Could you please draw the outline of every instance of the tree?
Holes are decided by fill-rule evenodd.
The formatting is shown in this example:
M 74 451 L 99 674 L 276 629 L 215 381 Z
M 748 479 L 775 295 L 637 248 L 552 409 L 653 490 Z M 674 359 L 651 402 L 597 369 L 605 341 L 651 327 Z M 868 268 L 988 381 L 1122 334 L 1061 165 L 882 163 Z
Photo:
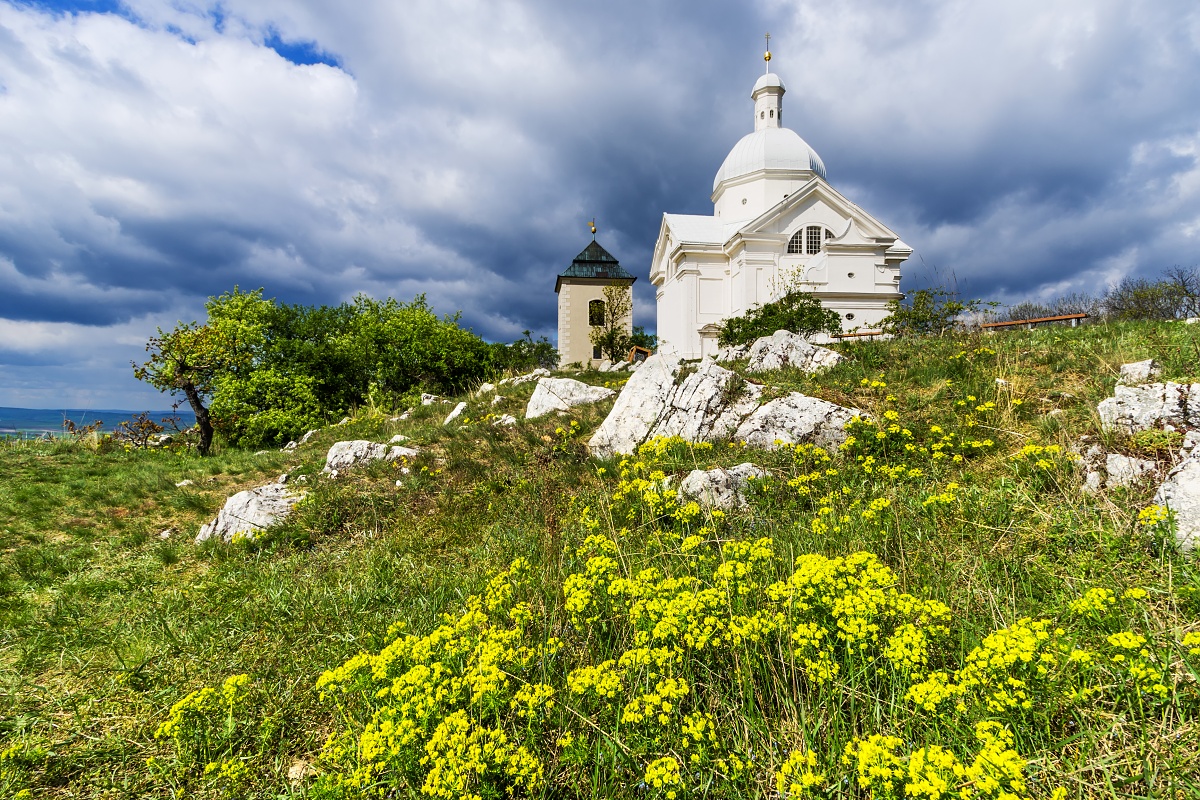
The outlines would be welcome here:
M 213 392 L 213 383 L 229 349 L 219 333 L 210 327 L 193 322 L 189 324 L 180 323 L 167 334 L 160 327 L 157 335 L 149 340 L 146 349 L 151 355 L 143 364 L 132 363 L 135 377 L 172 394 L 183 393 L 194 413 L 200 433 L 198 451 L 206 456 L 210 451 L 214 430 L 204 399 Z
M 624 360 L 632 344 L 629 328 L 632 315 L 632 293 L 629 285 L 608 285 L 603 288 L 603 308 L 601 317 L 589 319 L 592 324 L 589 333 L 589 339 L 595 347 L 599 347 L 602 355 L 609 360 L 614 362 Z

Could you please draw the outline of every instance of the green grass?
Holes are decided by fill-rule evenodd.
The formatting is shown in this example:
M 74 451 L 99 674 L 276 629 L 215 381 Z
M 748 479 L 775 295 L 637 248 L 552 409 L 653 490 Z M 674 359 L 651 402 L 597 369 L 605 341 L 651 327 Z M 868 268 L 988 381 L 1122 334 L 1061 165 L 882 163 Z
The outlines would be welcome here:
M 970 725 L 986 716 L 1011 726 L 1036 798 L 1061 785 L 1071 796 L 1194 797 L 1200 749 L 1196 663 L 1169 644 L 1200 625 L 1200 578 L 1194 558 L 1176 553 L 1163 530 L 1138 527 L 1137 513 L 1151 503 L 1151 485 L 1087 496 L 1069 463 L 1042 471 L 1019 467 L 1010 456 L 1028 444 L 1068 446 L 1089 435 L 1113 449 L 1171 461 L 1175 454 L 1157 443 L 1099 432 L 1095 404 L 1111 392 L 1121 363 L 1155 357 L 1169 380 L 1197 379 L 1196 327 L 1165 323 L 1049 328 L 984 336 L 842 345 L 850 360 L 817 377 L 788 372 L 746 377 L 862 409 L 878 419 L 890 408 L 921 437 L 931 424 L 964 432 L 962 402 L 996 404 L 969 432 L 994 441 L 958 465 L 889 452 L 879 462 L 922 467 L 921 478 L 891 479 L 862 469 L 853 452 L 839 455 L 815 495 L 802 496 L 787 482 L 814 467 L 789 451 L 675 447 L 644 462 L 677 478 L 694 468 L 754 461 L 773 474 L 744 510 L 726 517 L 664 518 L 620 493 L 620 464 L 590 460 L 582 443 L 603 418 L 612 401 L 565 416 L 493 428 L 488 414 L 522 414 L 533 384 L 469 401 L 466 427 L 440 425 L 451 405 L 421 407 L 405 422 L 373 417 L 326 429 L 297 452 L 259 455 L 227 450 L 207 459 L 167 452 L 96 453 L 74 443 L 0 443 L 0 741 L 0 795 L 25 790 L 48 797 L 316 796 L 346 764 L 322 750 L 332 734 L 360 735 L 380 699 L 321 700 L 315 681 L 360 652 L 376 653 L 396 639 L 393 622 L 422 637 L 457 615 L 514 559 L 527 559 L 532 573 L 517 591 L 536 613 L 524 637 L 563 639 L 564 653 L 533 668 L 539 681 L 558 688 L 560 703 L 533 730 L 494 710 L 476 717 L 526 744 L 545 766 L 544 796 L 652 797 L 643 773 L 654 758 L 680 749 L 619 722 L 619 713 L 571 696 L 564 685 L 569 670 L 619 656 L 633 645 L 634 628 L 619 608 L 606 608 L 595 623 L 573 625 L 565 607 L 568 577 L 586 572 L 588 535 L 611 538 L 624 575 L 646 567 L 707 585 L 727 543 L 769 539 L 772 556 L 763 584 L 787 577 L 806 553 L 834 559 L 869 550 L 891 572 L 894 589 L 950 608 L 949 634 L 932 650 L 928 667 L 952 672 L 985 636 L 1024 617 L 1062 619 L 1070 635 L 1103 649 L 1103 636 L 1125 628 L 1151 637 L 1171 691 L 1168 703 L 1141 708 L 1103 671 L 1109 689 L 1093 702 L 1041 715 L 976 714 L 932 720 L 914 712 L 902 699 L 911 679 L 850 658 L 835 683 L 818 687 L 789 666 L 784 649 L 690 655 L 676 668 L 694 687 L 682 704 L 717 721 L 720 740 L 697 773 L 726 776 L 680 789 L 713 796 L 775 796 L 775 773 L 793 750 L 812 748 L 832 796 L 869 796 L 841 778 L 854 772 L 839 761 L 846 744 L 873 733 L 901 735 L 909 748 L 939 742 L 965 760 L 977 748 Z M 288 523 L 252 544 L 195 546 L 190 539 L 231 494 L 285 472 L 306 477 L 310 494 Z M 232 727 L 198 722 L 177 740 L 153 735 L 177 700 L 242 673 L 252 680 Z M 346 438 L 386 440 L 399 431 L 421 450 L 408 477 L 381 463 L 329 480 L 318 475 L 329 444 Z M 1071 616 L 1070 603 L 1093 587 L 1150 593 L 1135 609 L 1092 625 Z M 852 493 L 826 506 L 855 520 L 819 533 L 820 495 L 846 486 Z M 208 760 L 245 763 L 247 776 L 231 782 L 203 773 Z M 862 522 L 857 498 L 891 501 L 877 521 Z M 685 555 L 681 542 L 702 528 L 707 563 Z M 423 766 L 405 761 L 409 783 L 398 796 L 419 795 Z M 924 501 L 954 481 L 954 503 L 931 508 Z M 655 682 L 629 676 L 623 702 Z M 589 383 L 621 382 L 626 376 L 588 373 Z M 1059 703 L 1058 690 L 1045 689 L 1039 704 Z M 742 610 L 761 609 L 758 590 Z M 731 755 L 746 763 L 734 780 Z M 577 744 L 555 744 L 569 730 Z

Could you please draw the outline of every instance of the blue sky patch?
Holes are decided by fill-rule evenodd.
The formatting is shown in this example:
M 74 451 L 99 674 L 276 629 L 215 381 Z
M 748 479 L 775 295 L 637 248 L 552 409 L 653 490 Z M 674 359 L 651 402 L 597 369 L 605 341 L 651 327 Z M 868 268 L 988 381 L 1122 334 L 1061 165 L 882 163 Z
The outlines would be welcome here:
M 283 39 L 277 31 L 272 30 L 263 43 L 284 58 L 294 64 L 301 65 L 323 64 L 333 67 L 341 67 L 340 59 L 324 50 L 314 41 L 288 41 Z

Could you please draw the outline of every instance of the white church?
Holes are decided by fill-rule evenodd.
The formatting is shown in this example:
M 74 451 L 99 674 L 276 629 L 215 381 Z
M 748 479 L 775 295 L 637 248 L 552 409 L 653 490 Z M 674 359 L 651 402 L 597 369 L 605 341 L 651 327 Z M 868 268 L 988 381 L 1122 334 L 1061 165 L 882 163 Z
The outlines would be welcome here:
M 717 324 L 771 301 L 795 287 L 811 292 L 827 307 L 840 313 L 845 331 L 874 329 L 886 315 L 886 303 L 899 297 L 900 265 L 914 252 L 887 227 L 843 196 L 827 182 L 823 161 L 801 137 L 782 124 L 784 84 L 770 69 L 771 53 L 765 53 L 768 70 L 753 86 L 754 130 L 735 144 L 716 174 L 711 197 L 714 207 L 713 216 L 664 214 L 650 270 L 657 297 L 657 330 L 661 352 L 697 359 L 717 352 Z

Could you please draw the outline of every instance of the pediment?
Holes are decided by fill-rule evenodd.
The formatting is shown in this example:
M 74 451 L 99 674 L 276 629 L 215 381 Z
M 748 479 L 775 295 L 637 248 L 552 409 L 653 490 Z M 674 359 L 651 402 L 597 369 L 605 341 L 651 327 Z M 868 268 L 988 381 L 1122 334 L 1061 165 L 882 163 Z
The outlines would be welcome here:
M 898 236 L 874 217 L 846 198 L 823 179 L 816 177 L 756 218 L 745 224 L 737 232 L 743 236 L 772 232 L 773 228 L 787 226 L 778 224 L 782 221 L 790 222 L 800 207 L 815 200 L 823 202 L 847 221 L 847 225 L 837 239 L 852 233 L 852 238 L 837 242 L 841 244 L 877 244 L 879 240 L 897 240 Z

